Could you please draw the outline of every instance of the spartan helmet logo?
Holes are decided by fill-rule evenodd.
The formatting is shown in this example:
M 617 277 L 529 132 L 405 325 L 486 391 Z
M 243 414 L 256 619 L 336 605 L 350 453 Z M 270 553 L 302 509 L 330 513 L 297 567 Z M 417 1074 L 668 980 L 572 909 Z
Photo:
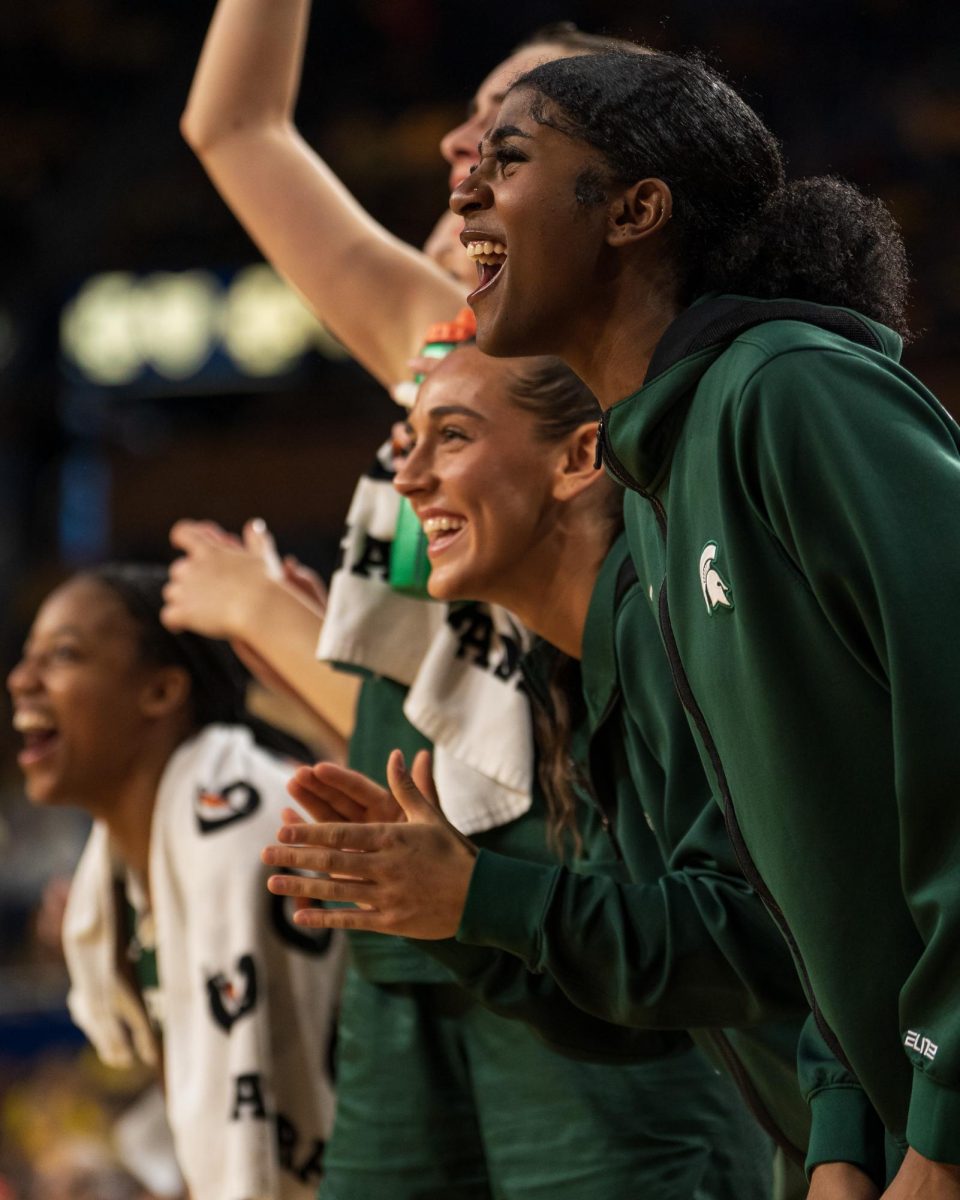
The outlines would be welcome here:
M 702 551 L 699 564 L 699 573 L 702 592 L 708 613 L 713 614 L 718 608 L 733 609 L 733 602 L 731 589 L 713 565 L 718 553 L 718 545 L 714 542 L 709 542 Z
M 229 1032 L 236 1021 L 255 1008 L 257 1001 L 257 978 L 255 962 L 251 954 L 244 954 L 237 960 L 234 971 L 229 975 L 221 971 L 205 979 L 211 1014 L 220 1027 Z

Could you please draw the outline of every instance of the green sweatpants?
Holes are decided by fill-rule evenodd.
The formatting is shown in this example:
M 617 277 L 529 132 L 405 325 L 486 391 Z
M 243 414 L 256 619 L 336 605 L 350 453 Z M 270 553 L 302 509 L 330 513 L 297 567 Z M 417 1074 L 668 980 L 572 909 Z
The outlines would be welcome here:
M 337 1113 L 319 1196 L 325 1200 L 767 1200 L 771 1195 L 771 1145 L 744 1108 L 730 1080 L 719 1074 L 696 1048 L 642 1064 L 609 1065 L 570 1060 L 542 1045 L 523 1024 L 497 1017 L 470 1000 L 453 984 L 373 984 L 351 969 L 344 992 L 339 1036 Z

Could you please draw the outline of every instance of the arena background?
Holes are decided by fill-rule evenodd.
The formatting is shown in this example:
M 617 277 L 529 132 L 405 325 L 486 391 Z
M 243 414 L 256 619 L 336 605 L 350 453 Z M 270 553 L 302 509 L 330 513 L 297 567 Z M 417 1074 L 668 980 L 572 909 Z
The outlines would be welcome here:
M 165 532 L 178 516 L 212 517 L 233 528 L 251 514 L 266 518 L 283 546 L 329 573 L 348 494 L 396 411 L 377 385 L 332 342 L 266 268 L 178 135 L 178 121 L 213 0 L 5 0 L 0 11 L 0 471 L 0 651 L 4 672 L 11 666 L 39 599 L 69 569 L 103 557 L 169 558 Z M 545 22 L 568 18 L 589 30 L 623 34 L 669 49 L 701 48 L 741 89 L 783 139 L 792 175 L 837 173 L 884 197 L 902 224 L 915 278 L 912 320 L 919 337 L 904 358 L 956 414 L 960 411 L 960 7 L 885 0 L 680 0 L 571 2 L 491 0 L 481 7 L 434 0 L 331 0 L 316 5 L 297 123 L 368 209 L 399 235 L 420 244 L 446 201 L 446 170 L 436 150 L 441 133 L 458 121 L 475 84 L 519 40 Z M 75 813 L 31 811 L 20 793 L 7 705 L 0 734 L 0 1197 L 145 1196 L 105 1158 L 106 1129 L 141 1081 L 109 1078 L 93 1066 L 65 1017 L 63 972 L 43 897 L 49 879 L 70 874 L 85 826 Z

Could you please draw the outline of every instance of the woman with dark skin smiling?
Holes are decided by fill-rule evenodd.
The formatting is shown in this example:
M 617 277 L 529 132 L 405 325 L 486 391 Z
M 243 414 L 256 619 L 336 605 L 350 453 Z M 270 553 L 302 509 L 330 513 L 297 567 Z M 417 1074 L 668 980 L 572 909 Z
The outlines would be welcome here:
M 483 144 L 480 168 L 453 193 L 468 245 L 494 240 L 506 246 L 471 297 L 481 348 L 494 355 L 558 353 L 592 389 L 606 411 L 600 445 L 606 467 L 626 486 L 626 527 L 639 580 L 651 592 L 674 677 L 748 878 L 761 890 L 794 949 L 823 1035 L 856 1072 L 885 1125 L 889 1200 L 953 1200 L 960 1195 L 960 996 L 955 965 L 960 906 L 956 885 L 960 762 L 952 715 L 957 705 L 956 614 L 960 536 L 954 516 L 960 492 L 960 434 L 934 397 L 899 364 L 906 276 L 903 248 L 887 211 L 835 178 L 786 183 L 778 144 L 757 116 L 721 79 L 692 59 L 611 54 L 540 66 L 514 85 Z
M 301 936 L 285 905 L 263 904 L 265 871 L 257 859 L 258 846 L 284 810 L 286 778 L 307 749 L 251 714 L 246 707 L 246 675 L 227 646 L 187 633 L 172 635 L 158 621 L 166 570 L 158 564 L 111 564 L 87 570 L 54 589 L 38 610 L 20 660 L 7 677 L 27 794 L 34 805 L 79 807 L 94 823 L 71 884 L 63 922 L 64 951 L 71 978 L 70 1011 L 105 1063 L 116 1068 L 146 1063 L 161 1080 L 178 1163 L 194 1200 L 310 1200 L 322 1175 L 323 1149 L 333 1118 L 333 1090 L 327 1063 L 342 975 L 342 943 Z

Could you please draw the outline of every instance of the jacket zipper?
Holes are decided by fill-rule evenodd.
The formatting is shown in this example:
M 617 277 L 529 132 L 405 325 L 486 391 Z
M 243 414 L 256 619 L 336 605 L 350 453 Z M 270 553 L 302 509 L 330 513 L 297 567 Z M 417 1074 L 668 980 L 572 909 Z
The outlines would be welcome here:
M 816 1001 L 808 973 L 793 935 L 780 908 L 759 872 L 747 847 L 737 820 L 723 764 L 705 718 L 695 698 L 684 668 L 670 619 L 667 597 L 667 585 L 664 577 L 658 599 L 658 618 L 676 690 L 684 706 L 694 721 L 716 775 L 721 798 L 724 823 L 742 873 L 764 902 L 791 950 L 818 1028 L 828 1047 L 846 1069 L 855 1074 L 836 1037 L 828 1026 Z M 666 545 L 667 519 L 665 508 L 659 499 L 642 488 L 625 469 L 610 447 L 602 416 L 598 424 L 595 464 L 598 469 L 603 465 L 618 483 L 643 497 L 652 507 L 662 539 Z M 797 1151 L 781 1132 L 773 1137 L 786 1151 L 788 1146 Z M 731 1069 L 742 1089 L 740 1072 L 744 1070 L 737 1057 L 739 1072 Z M 725 1049 L 736 1059 L 735 1052 L 727 1040 Z M 752 1105 L 752 1097 L 748 1094 L 745 1099 Z M 753 1114 L 764 1124 L 756 1110 Z
M 625 857 L 613 823 L 594 783 L 595 772 L 592 763 L 592 751 L 593 735 L 591 735 L 590 742 L 587 753 L 587 764 L 589 775 L 588 781 L 589 789 L 595 807 L 600 817 L 601 825 L 611 844 L 618 862 L 625 863 Z M 615 694 L 609 701 L 595 727 L 595 732 L 599 732 L 608 719 L 616 704 L 618 698 Z

